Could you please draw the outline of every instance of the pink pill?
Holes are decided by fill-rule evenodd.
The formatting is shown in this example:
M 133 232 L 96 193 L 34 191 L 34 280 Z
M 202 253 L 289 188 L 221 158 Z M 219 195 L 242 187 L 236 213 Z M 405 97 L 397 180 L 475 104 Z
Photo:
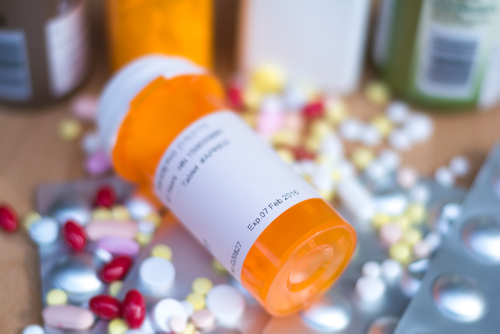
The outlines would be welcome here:
M 118 237 L 130 239 L 134 239 L 136 236 L 138 231 L 137 224 L 132 221 L 112 221 L 100 220 L 98 221 L 93 221 L 86 225 L 86 229 L 87 235 L 90 240 L 96 241 L 102 238 L 107 237 Z
M 305 126 L 305 120 L 303 116 L 299 113 L 287 113 L 285 117 L 284 124 L 284 128 L 290 130 L 298 132 L 302 132 Z
M 112 164 L 108 156 L 102 151 L 100 150 L 96 152 L 89 155 L 85 163 L 85 166 L 88 173 L 92 175 L 97 175 L 102 174 L 110 170 L 112 166 Z
M 82 330 L 90 328 L 94 321 L 93 315 L 88 309 L 71 305 L 56 305 L 45 307 L 42 312 L 42 315 L 45 325 L 58 328 L 74 330 Z
M 403 233 L 400 227 L 396 224 L 386 224 L 380 228 L 379 235 L 380 239 L 385 246 L 390 246 L 398 242 L 402 237 L 402 233 Z
M 261 135 L 266 136 L 270 136 L 281 128 L 283 124 L 284 118 L 283 114 L 279 113 L 268 113 L 262 112 L 264 113 L 260 113 L 257 122 L 257 130 Z
M 80 95 L 74 99 L 71 106 L 71 110 L 74 115 L 79 118 L 83 120 L 93 121 L 96 117 L 98 106 L 98 99 L 91 95 Z
M 98 247 L 103 249 L 115 256 L 123 255 L 130 256 L 135 256 L 140 252 L 140 247 L 138 243 L 134 240 L 128 238 L 118 237 L 105 237 L 99 239 L 97 243 Z

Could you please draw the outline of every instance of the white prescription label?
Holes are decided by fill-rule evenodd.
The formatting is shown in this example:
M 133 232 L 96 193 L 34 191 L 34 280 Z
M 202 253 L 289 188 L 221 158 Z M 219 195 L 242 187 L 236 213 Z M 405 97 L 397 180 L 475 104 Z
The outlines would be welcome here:
M 278 216 L 294 205 L 305 200 L 320 197 L 316 191 L 287 165 L 283 160 L 234 113 L 229 111 L 222 111 L 204 117 L 193 123 L 176 138 L 163 155 L 157 168 L 155 178 L 155 192 L 201 243 L 239 280 L 243 262 L 249 250 L 262 231 Z

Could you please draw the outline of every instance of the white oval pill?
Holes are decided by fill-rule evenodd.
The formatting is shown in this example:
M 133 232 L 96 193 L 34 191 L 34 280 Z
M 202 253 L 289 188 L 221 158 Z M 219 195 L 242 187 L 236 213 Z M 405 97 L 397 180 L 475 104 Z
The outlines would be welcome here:
M 42 218 L 30 225 L 29 230 L 29 234 L 32 240 L 40 246 L 47 245 L 54 243 L 57 239 L 59 232 L 59 225 L 56 219 L 49 217 L 44 216 Z
M 385 259 L 381 264 L 381 273 L 386 282 L 391 283 L 395 282 L 396 280 L 397 279 L 401 276 L 403 269 L 400 263 L 392 259 Z
M 29 325 L 23 329 L 22 334 L 44 334 L 45 332 L 43 328 L 41 326 L 37 325 Z
M 88 309 L 71 305 L 56 305 L 43 308 L 42 314 L 45 325 L 58 328 L 74 330 L 83 330 L 91 327 L 94 321 L 93 314 Z
M 385 284 L 381 279 L 373 277 L 364 276 L 358 279 L 355 286 L 355 290 L 359 298 L 363 301 L 368 302 L 372 302 L 377 300 L 382 297 L 385 291 Z
M 374 261 L 367 261 L 362 267 L 361 272 L 363 276 L 374 277 L 379 277 L 381 269 L 380 268 L 380 264 Z
M 214 287 L 207 295 L 206 303 L 208 308 L 214 315 L 217 320 L 224 324 L 231 324 L 238 320 L 243 313 L 245 306 L 245 299 L 239 290 L 229 285 L 222 284 Z
M 170 298 L 166 298 L 159 301 L 155 306 L 152 313 L 152 316 L 155 327 L 157 327 L 158 331 L 168 332 L 172 331 L 169 325 L 169 320 L 173 317 L 179 317 L 187 321 L 188 317 L 184 308 L 182 304 L 178 301 L 174 299 Z
M 150 257 L 145 260 L 142 263 L 139 270 L 139 274 L 140 280 L 144 287 L 153 292 L 160 293 L 167 291 L 172 285 L 174 281 L 175 275 L 175 268 L 172 263 L 168 260 L 164 258 L 158 257 Z

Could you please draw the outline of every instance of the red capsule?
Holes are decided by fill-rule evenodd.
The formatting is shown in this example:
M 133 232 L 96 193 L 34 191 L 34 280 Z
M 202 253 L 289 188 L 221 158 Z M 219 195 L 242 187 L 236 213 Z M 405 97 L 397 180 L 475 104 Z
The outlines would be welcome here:
M 244 107 L 243 97 L 241 88 L 238 84 L 234 83 L 230 85 L 229 86 L 227 90 L 227 97 L 232 107 L 236 110 L 242 110 Z
M 77 251 L 83 250 L 86 244 L 86 235 L 82 227 L 77 223 L 69 219 L 65 224 L 63 230 L 64 237 L 70 247 Z
M 103 282 L 109 283 L 114 281 L 123 279 L 131 267 L 133 262 L 131 258 L 127 256 L 118 256 L 113 259 L 103 267 L 101 274 L 101 278 Z
M 128 291 L 124 299 L 122 308 L 123 312 L 123 318 L 130 328 L 134 329 L 139 328 L 142 324 L 145 318 L 146 312 L 146 307 L 144 299 L 140 292 L 134 289 Z
M 11 207 L 7 204 L 3 204 L 1 205 L 0 206 L 0 227 L 6 231 L 9 232 L 14 232 L 18 227 L 18 220 L 17 215 L 15 212 L 12 207 Z
M 96 206 L 100 206 L 109 208 L 116 203 L 116 196 L 114 191 L 112 187 L 106 186 L 102 186 L 98 191 L 96 195 L 95 204 Z
M 89 306 L 92 312 L 97 316 L 101 318 L 106 320 L 110 320 L 121 317 L 121 304 L 119 300 L 111 296 L 107 295 L 99 295 L 92 298 L 89 302 Z
M 294 152 L 295 158 L 295 159 L 299 161 L 306 160 L 314 160 L 315 156 L 315 154 L 309 151 L 302 147 L 299 147 L 292 149 L 293 154 Z
M 304 106 L 303 110 L 304 116 L 310 119 L 322 117 L 324 112 L 324 105 L 323 103 L 320 99 L 319 101 L 311 102 Z

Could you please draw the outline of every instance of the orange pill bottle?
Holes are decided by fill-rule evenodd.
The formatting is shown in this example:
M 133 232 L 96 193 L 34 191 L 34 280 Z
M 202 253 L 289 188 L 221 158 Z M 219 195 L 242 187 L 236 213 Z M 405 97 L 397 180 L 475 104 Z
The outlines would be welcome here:
M 176 56 L 183 56 L 204 67 L 210 67 L 212 62 L 212 41 L 213 29 L 212 25 L 213 7 L 212 0 L 106 0 L 107 8 L 107 20 L 109 43 L 109 51 L 112 69 L 116 70 L 135 58 L 152 53 L 159 53 Z
M 272 315 L 285 315 L 299 310 L 316 296 L 327 290 L 347 265 L 356 244 L 356 232 L 314 189 L 297 174 L 259 137 L 233 112 L 229 111 L 224 102 L 223 87 L 211 74 L 184 59 L 159 56 L 146 56 L 131 63 L 115 75 L 104 90 L 99 105 L 98 122 L 100 134 L 111 156 L 117 172 L 126 179 L 151 188 L 156 194 L 187 228 Z

